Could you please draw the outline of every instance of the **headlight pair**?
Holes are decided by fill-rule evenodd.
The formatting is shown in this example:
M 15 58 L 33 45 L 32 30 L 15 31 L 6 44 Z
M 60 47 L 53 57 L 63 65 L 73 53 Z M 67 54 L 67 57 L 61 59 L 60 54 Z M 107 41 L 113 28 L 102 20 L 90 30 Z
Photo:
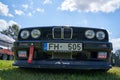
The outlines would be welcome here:
M 27 39 L 30 35 L 31 33 L 31 37 L 34 38 L 39 38 L 41 34 L 40 30 L 36 29 L 33 29 L 30 34 L 30 31 L 26 30 L 21 31 L 20 36 L 22 39 Z
M 93 30 L 87 30 L 85 33 L 86 38 L 91 39 L 92 39 L 96 36 L 97 39 L 99 40 L 103 40 L 105 37 L 105 33 L 103 31 L 99 31 L 95 33 Z

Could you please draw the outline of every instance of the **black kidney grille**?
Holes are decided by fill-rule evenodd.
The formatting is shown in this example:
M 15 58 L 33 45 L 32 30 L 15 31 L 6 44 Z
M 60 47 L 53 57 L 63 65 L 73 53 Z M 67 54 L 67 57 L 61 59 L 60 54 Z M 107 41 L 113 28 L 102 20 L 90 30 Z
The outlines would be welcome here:
M 61 33 L 61 28 L 54 28 L 53 31 L 53 38 L 56 39 L 60 39 L 62 34 Z
M 72 29 L 70 28 L 64 28 L 64 38 L 67 39 L 71 39 L 72 37 Z
M 53 28 L 53 39 L 71 39 L 72 37 L 72 32 L 73 34 L 72 28 Z

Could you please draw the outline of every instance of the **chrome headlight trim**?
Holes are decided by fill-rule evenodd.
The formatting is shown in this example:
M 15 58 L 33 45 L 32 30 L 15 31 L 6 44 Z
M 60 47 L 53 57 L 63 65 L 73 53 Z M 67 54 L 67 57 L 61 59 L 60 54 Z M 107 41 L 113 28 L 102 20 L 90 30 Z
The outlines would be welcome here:
M 40 30 L 38 29 L 33 29 L 31 32 L 32 39 L 33 38 L 39 38 L 41 34 Z
M 105 39 L 105 33 L 102 31 L 98 31 L 96 34 L 97 39 L 100 40 L 101 40 Z
M 95 36 L 95 32 L 92 30 L 86 30 L 85 33 L 85 37 L 89 39 L 93 39 Z
M 22 32 L 21 30 L 20 36 L 22 39 L 26 39 L 30 36 L 30 32 L 27 30 L 23 30 Z

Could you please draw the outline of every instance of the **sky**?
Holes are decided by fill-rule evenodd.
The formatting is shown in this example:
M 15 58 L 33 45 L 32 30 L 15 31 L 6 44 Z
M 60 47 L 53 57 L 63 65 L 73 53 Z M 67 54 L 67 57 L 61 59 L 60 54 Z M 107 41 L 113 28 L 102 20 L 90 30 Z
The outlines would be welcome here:
M 0 0 L 0 31 L 8 28 L 9 25 L 16 24 L 20 26 L 20 28 L 32 27 L 41 26 L 62 26 L 67 25 L 74 26 L 100 28 L 106 29 L 109 33 L 109 38 L 111 43 L 112 41 L 114 49 L 115 50 L 120 49 L 120 9 L 120 0 Z

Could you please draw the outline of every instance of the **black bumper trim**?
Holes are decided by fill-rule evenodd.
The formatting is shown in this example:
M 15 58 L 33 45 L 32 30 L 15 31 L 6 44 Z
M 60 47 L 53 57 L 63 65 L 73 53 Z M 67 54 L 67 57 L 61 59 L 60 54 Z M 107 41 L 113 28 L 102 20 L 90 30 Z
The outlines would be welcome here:
M 66 42 L 64 43 L 69 42 L 67 43 L 72 42 L 78 43 L 78 42 L 83 44 L 83 50 L 96 50 L 101 51 L 99 50 L 105 51 L 109 51 L 113 50 L 112 45 L 110 42 L 96 42 L 90 41 L 92 42 L 84 41 L 61 41 L 60 43 L 62 43 Z M 29 48 L 29 47 L 31 44 L 32 43 L 36 43 L 34 42 L 29 42 L 31 41 L 27 42 L 23 42 L 23 43 L 27 43 L 27 45 L 26 46 L 22 45 L 18 44 L 20 45 L 17 44 L 21 42 L 20 41 L 14 43 L 14 47 L 12 48 L 16 49 L 20 49 Z M 41 49 L 44 51 L 43 49 L 43 43 L 46 42 L 51 42 L 49 41 L 40 41 L 35 44 L 33 45 L 37 48 L 38 48 L 42 47 Z M 57 42 L 57 41 L 50 41 L 53 42 Z M 60 42 L 58 40 L 58 43 Z
M 112 67 L 110 63 L 106 62 L 98 61 L 66 61 L 52 60 L 54 61 L 46 60 L 41 60 L 35 61 L 35 60 L 30 64 L 27 63 L 27 60 L 16 60 L 18 61 L 14 61 L 16 62 L 12 65 L 16 66 L 30 68 L 41 68 L 56 69 L 96 69 L 94 70 L 99 69 L 110 69 Z

